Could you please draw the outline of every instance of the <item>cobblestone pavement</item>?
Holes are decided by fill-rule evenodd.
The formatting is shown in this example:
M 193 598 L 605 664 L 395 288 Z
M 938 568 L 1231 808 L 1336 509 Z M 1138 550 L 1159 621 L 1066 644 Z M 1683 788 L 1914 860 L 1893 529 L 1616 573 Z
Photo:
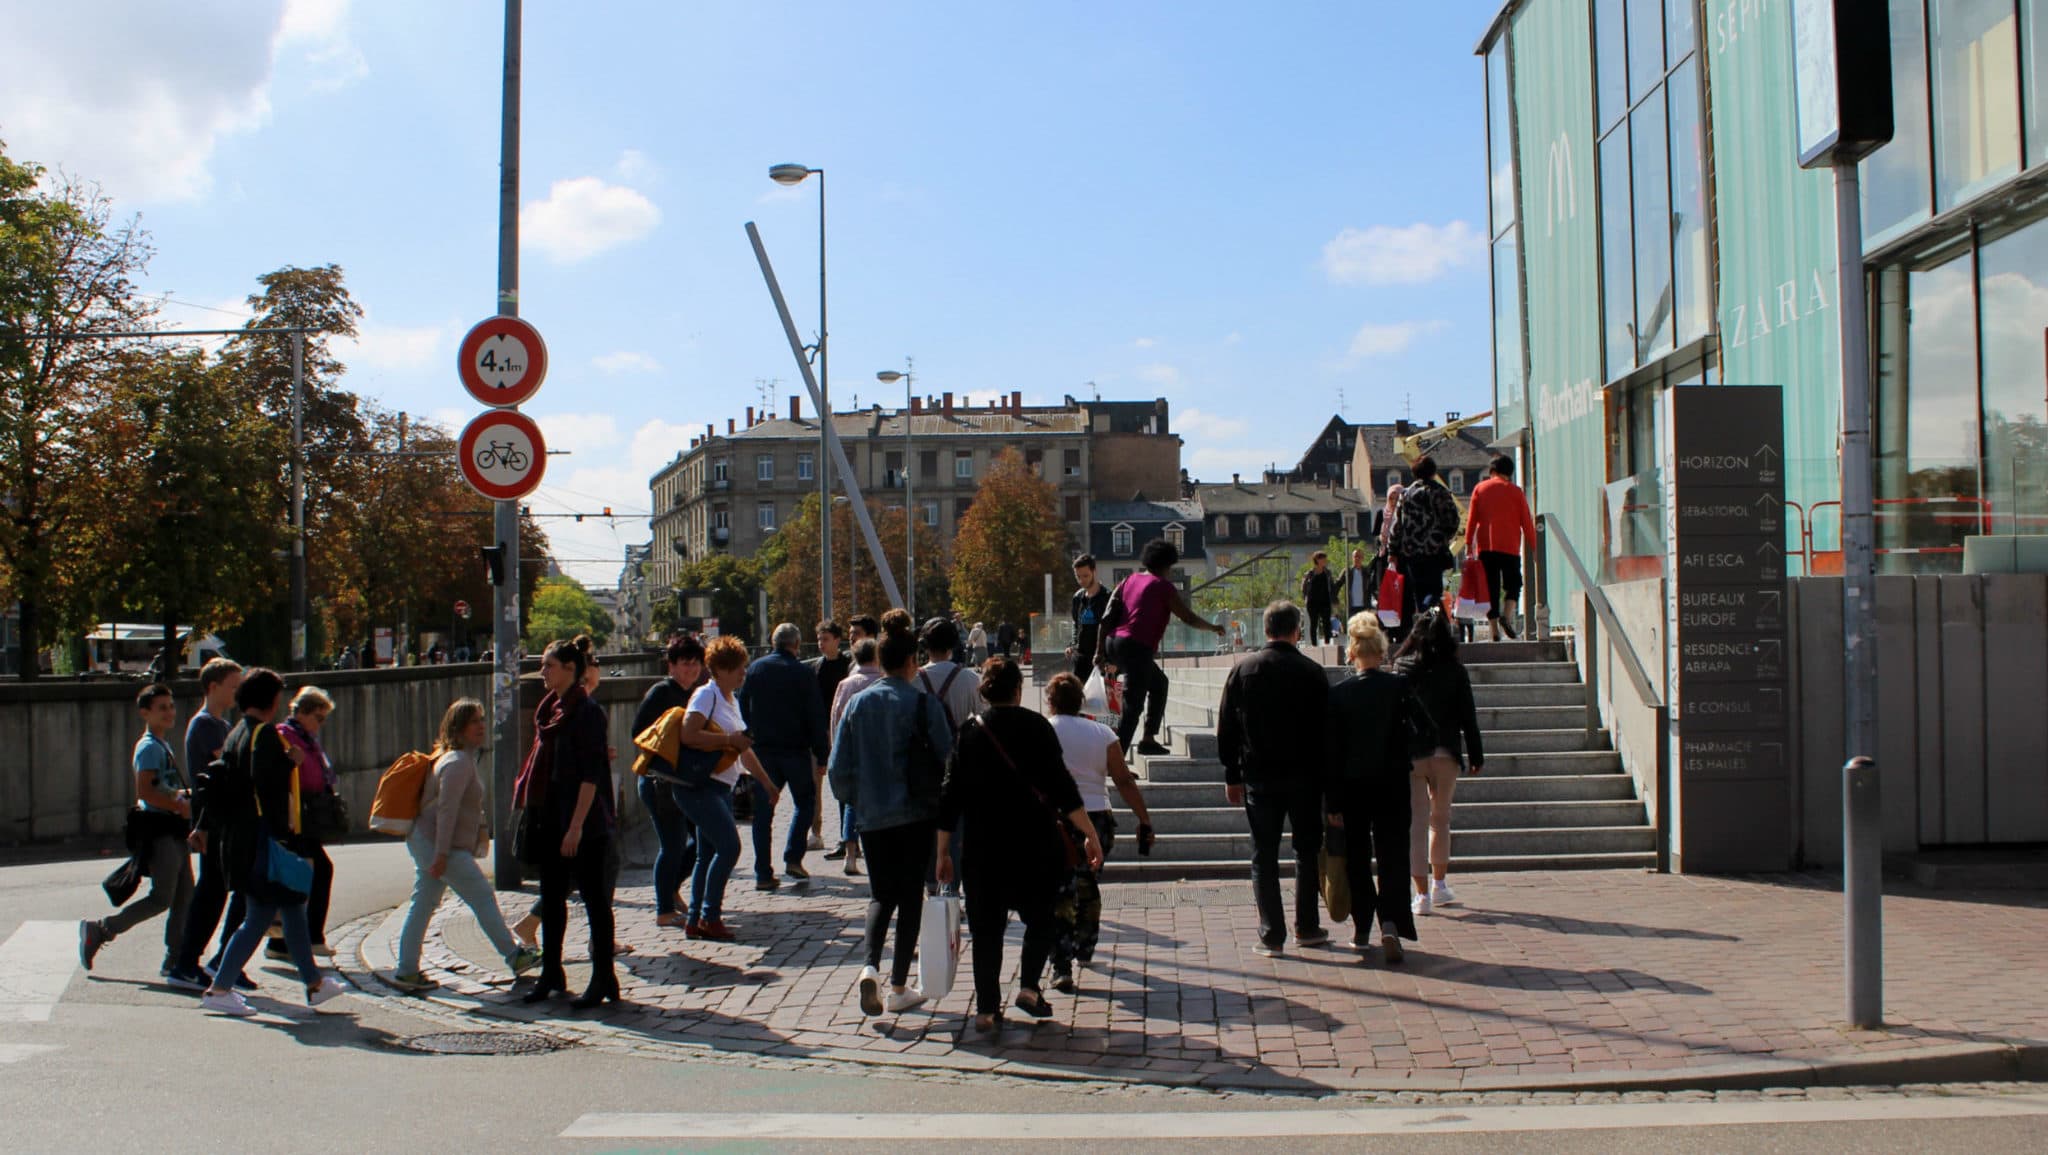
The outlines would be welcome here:
M 2048 1065 L 2048 999 L 2041 998 L 2041 959 L 2048 958 L 2048 895 L 1894 893 L 1886 903 L 1887 1029 L 1855 1032 L 1841 1024 L 1840 897 L 1822 879 L 1794 876 L 1741 880 L 1620 872 L 1472 875 L 1454 879 L 1464 904 L 1421 920 L 1422 939 L 1398 968 L 1342 948 L 1350 929 L 1333 926 L 1333 944 L 1268 959 L 1253 954 L 1255 918 L 1246 881 L 1107 886 L 1102 944 L 1077 996 L 1049 993 L 1057 1015 L 1036 1026 L 1014 1018 L 994 1042 L 967 1031 L 971 978 L 942 1001 L 899 1016 L 863 1018 L 853 1000 L 866 887 L 813 856 L 814 882 L 758 894 L 744 862 L 728 897 L 727 918 L 742 940 L 732 945 L 685 941 L 679 931 L 657 928 L 645 872 L 626 874 L 618 900 L 625 1006 L 577 1016 L 559 1002 L 542 1015 L 518 1004 L 468 911 L 451 902 L 437 917 L 426 955 L 440 1009 L 558 1025 L 580 1040 L 650 1052 L 666 1048 L 775 1060 L 874 1063 L 936 1072 L 1016 1074 L 1266 1091 L 1470 1092 L 1618 1087 L 1745 1087 L 2041 1077 Z M 397 918 L 362 925 L 343 953 L 370 991 L 389 990 L 360 971 L 389 968 Z M 571 918 L 571 960 L 583 954 L 583 921 Z M 1012 925 L 1006 966 L 1014 969 L 1019 931 Z M 587 967 L 571 967 L 571 989 L 581 986 Z

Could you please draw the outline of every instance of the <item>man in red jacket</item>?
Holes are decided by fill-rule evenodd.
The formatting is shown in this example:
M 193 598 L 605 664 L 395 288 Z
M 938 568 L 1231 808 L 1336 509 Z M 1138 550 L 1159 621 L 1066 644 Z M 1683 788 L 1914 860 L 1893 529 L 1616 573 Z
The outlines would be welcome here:
M 1498 641 L 1504 631 L 1510 639 L 1516 636 L 1510 615 L 1503 612 L 1520 597 L 1522 585 L 1522 554 L 1525 538 L 1533 541 L 1536 531 L 1526 496 L 1513 481 L 1514 462 L 1503 454 L 1491 461 L 1488 478 L 1476 486 L 1470 500 L 1467 528 L 1467 553 L 1476 552 L 1487 575 L 1490 599 L 1489 620 L 1493 640 Z

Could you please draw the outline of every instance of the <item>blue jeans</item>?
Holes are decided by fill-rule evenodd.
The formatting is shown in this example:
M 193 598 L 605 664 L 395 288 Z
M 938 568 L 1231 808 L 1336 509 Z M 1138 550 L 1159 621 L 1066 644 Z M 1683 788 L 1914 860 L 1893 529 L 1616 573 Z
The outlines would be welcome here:
M 763 751 L 756 749 L 756 754 L 768 776 L 792 798 L 794 811 L 787 838 L 784 861 L 792 865 L 800 865 L 804 856 L 816 801 L 816 784 L 813 760 L 808 752 Z M 754 800 L 752 823 L 753 828 L 754 868 L 757 881 L 773 877 L 772 854 L 774 811 L 765 790 L 757 780 L 752 785 Z
M 412 899 L 399 939 L 397 974 L 418 974 L 422 945 L 431 917 L 450 888 L 471 909 L 487 939 L 509 965 L 519 949 L 505 922 L 493 889 L 470 850 L 450 850 L 441 880 L 433 878 L 428 872 L 435 855 L 433 832 L 417 824 L 405 842 L 417 868 Z
M 740 850 L 740 841 L 732 810 L 732 793 L 729 787 L 715 781 L 705 787 L 693 789 L 681 788 L 670 791 L 675 802 L 695 828 L 698 843 L 688 916 L 691 921 L 711 921 L 721 919 L 724 893 L 735 867 Z
M 322 982 L 322 973 L 312 957 L 306 903 L 302 901 L 281 906 L 265 902 L 248 895 L 241 895 L 246 917 L 228 944 L 213 981 L 221 989 L 232 989 L 231 984 L 255 954 L 273 921 L 281 919 L 288 950 L 306 985 L 310 988 Z
M 854 846 L 859 846 L 859 836 L 855 812 L 853 807 L 842 802 L 840 806 L 841 818 L 841 843 Z
M 696 855 L 694 838 L 689 820 L 673 798 L 678 789 L 650 777 L 639 777 L 637 790 L 656 832 L 659 845 L 653 872 L 657 915 L 667 915 L 675 913 L 684 878 L 694 873 Z

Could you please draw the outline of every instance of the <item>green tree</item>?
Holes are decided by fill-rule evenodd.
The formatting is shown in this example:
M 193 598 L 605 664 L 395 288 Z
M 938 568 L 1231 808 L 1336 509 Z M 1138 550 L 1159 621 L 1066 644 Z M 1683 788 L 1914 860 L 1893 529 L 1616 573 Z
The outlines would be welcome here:
M 120 378 L 110 408 L 119 435 L 107 439 L 108 468 L 129 497 L 110 557 L 120 605 L 163 624 L 165 652 L 174 654 L 180 624 L 214 632 L 235 623 L 275 596 L 275 553 L 284 542 L 286 529 L 275 516 L 279 485 L 275 464 L 287 451 L 284 432 L 255 412 L 224 367 L 196 351 L 172 350 L 137 356 Z
M 676 592 L 665 600 L 656 618 L 661 631 L 701 628 L 701 621 L 688 613 L 688 598 L 697 597 L 708 599 L 708 616 L 718 619 L 721 634 L 736 636 L 751 642 L 761 636 L 754 621 L 758 596 L 763 584 L 757 558 L 748 560 L 725 552 L 718 552 L 682 566 L 676 577 Z
M 575 578 L 564 576 L 542 578 L 535 594 L 523 644 L 529 651 L 537 652 L 553 641 L 588 633 L 600 646 L 608 639 L 613 622 L 611 618 Z
M 810 494 L 800 501 L 795 515 L 765 542 L 754 558 L 770 593 L 770 613 L 779 621 L 792 621 L 806 627 L 830 615 L 842 620 L 856 612 L 878 615 L 892 605 L 850 506 L 842 500 L 834 502 L 832 571 L 834 584 L 834 605 L 831 615 L 821 612 L 818 497 Z M 885 508 L 876 498 L 866 499 L 869 516 L 901 593 L 902 589 L 906 510 Z M 946 584 L 943 549 L 928 537 L 919 551 L 917 604 L 921 617 L 939 612 L 941 601 L 934 592 Z
M 999 456 L 983 479 L 953 543 L 951 574 L 952 602 L 970 618 L 1027 623 L 1033 608 L 1042 603 L 1044 574 L 1064 575 L 1068 564 L 1066 530 L 1060 515 L 1056 488 L 1028 467 L 1019 451 L 1007 449 Z
M 98 443 L 110 385 L 107 373 L 137 342 L 70 338 L 84 332 L 133 330 L 148 324 L 152 309 L 135 295 L 134 282 L 153 252 L 136 220 L 116 221 L 111 201 L 94 185 L 63 173 L 46 182 L 42 166 L 9 159 L 0 144 L 0 503 L 0 599 L 19 602 L 22 677 L 33 679 L 39 670 L 35 652 L 64 626 L 80 624 L 105 585 L 105 529 L 114 518 Z

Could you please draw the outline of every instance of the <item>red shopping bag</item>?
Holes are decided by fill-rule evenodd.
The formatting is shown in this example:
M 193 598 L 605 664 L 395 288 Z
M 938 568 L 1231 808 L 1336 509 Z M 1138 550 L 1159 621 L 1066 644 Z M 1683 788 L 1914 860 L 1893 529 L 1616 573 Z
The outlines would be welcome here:
M 1461 570 L 1457 608 L 1457 616 L 1462 619 L 1475 621 L 1487 619 L 1491 611 L 1491 593 L 1485 567 L 1475 555 L 1467 558 Z
M 1405 595 L 1405 577 L 1396 569 L 1389 565 L 1382 578 L 1379 589 L 1377 615 L 1382 626 L 1390 628 L 1398 627 L 1402 624 Z

